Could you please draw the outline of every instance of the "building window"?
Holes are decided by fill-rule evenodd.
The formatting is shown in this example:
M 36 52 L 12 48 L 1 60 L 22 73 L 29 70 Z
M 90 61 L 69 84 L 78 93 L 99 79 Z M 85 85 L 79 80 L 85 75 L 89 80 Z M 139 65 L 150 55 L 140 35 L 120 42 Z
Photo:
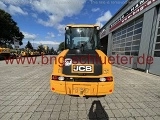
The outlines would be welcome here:
M 160 36 L 157 36 L 157 38 L 156 42 L 160 42 Z
M 160 20 L 159 23 L 157 33 L 155 46 L 154 57 L 160 57 Z
M 136 40 L 141 38 L 141 33 L 133 36 L 133 40 Z
M 157 43 L 155 47 L 155 50 L 158 50 L 156 49 L 160 50 L 160 43 Z
M 134 34 L 138 34 L 142 32 L 142 28 L 138 28 L 140 29 L 136 29 L 134 32 Z
M 139 18 L 141 19 L 138 19 L 129 23 L 117 30 L 113 33 L 113 46 L 115 47 L 112 47 L 112 55 L 118 54 L 123 55 L 127 55 L 138 56 L 140 43 L 142 30 L 143 22 L 143 18 Z M 160 41 L 160 37 L 156 40 Z
M 154 53 L 154 57 L 160 57 L 160 51 L 155 51 Z
M 158 30 L 158 35 L 160 35 L 160 27 Z

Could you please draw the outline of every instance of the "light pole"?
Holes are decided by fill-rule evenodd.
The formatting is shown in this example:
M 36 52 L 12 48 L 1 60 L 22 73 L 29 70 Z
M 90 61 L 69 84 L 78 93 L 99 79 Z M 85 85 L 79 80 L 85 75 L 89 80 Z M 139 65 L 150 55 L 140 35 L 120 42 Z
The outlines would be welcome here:
M 33 40 L 33 51 L 34 49 L 34 38 Z

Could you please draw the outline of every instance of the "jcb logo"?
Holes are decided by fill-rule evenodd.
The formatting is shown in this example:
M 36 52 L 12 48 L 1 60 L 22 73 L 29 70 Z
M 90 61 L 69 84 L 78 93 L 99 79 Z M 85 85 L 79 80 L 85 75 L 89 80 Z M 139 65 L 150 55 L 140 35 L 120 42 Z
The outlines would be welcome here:
M 94 69 L 93 65 L 73 65 L 72 68 L 72 72 L 75 73 L 93 73 Z

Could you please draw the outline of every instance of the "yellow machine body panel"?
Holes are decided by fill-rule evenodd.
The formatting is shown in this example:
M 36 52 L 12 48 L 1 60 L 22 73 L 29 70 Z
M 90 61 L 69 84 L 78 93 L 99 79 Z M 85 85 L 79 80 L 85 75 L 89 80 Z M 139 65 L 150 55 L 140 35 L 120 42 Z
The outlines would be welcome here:
M 24 51 L 21 51 L 20 55 L 23 57 L 26 57 L 27 55 L 28 54 Z
M 105 95 L 113 93 L 114 89 L 114 79 L 112 72 L 112 67 L 110 63 L 108 62 L 108 58 L 104 53 L 99 50 L 96 50 L 96 51 L 101 57 L 104 64 L 103 65 L 103 74 L 98 76 L 76 76 L 70 75 L 70 76 L 62 74 L 62 70 L 63 68 L 62 64 L 64 61 L 63 57 L 68 51 L 69 50 L 64 50 L 58 55 L 54 61 L 53 66 L 53 70 L 50 79 L 50 87 L 51 91 L 56 92 L 54 93 L 65 94 L 71 95 L 88 96 L 98 96 Z M 112 77 L 113 79 L 111 82 L 80 82 L 66 81 L 62 81 L 54 80 L 53 75 L 59 76 L 63 76 L 68 78 L 68 77 L 72 78 L 77 77 L 84 79 L 89 78 L 93 78 L 91 79 L 97 78 L 97 79 L 105 77 Z
M 7 58 L 10 56 L 10 50 L 11 49 L 7 48 L 0 47 L 0 59 L 2 56 L 2 59 Z
M 6 53 L 10 54 L 10 49 L 8 48 L 1 48 L 0 46 L 0 54 Z

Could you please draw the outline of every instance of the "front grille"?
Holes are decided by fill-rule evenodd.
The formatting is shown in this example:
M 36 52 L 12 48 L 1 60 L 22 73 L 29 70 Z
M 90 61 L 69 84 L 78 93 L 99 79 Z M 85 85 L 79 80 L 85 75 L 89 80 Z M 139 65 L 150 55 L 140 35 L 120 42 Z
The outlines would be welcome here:
M 75 78 L 71 79 L 70 77 L 65 77 L 65 81 L 76 82 L 100 82 L 99 78 Z

